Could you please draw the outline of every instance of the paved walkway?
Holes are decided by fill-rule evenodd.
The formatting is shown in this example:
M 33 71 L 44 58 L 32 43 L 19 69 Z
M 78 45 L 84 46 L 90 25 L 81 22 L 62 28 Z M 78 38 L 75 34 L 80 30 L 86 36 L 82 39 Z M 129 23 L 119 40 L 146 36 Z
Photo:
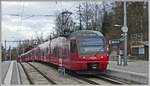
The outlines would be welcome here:
M 18 70 L 19 72 L 18 67 L 18 66 L 16 61 L 5 61 L 3 62 L 2 63 L 2 84 L 6 85 L 15 84 L 20 84 L 20 78 Z
M 1 79 L 3 84 L 4 82 L 4 80 L 6 76 L 8 70 L 11 62 L 9 61 L 5 61 L 1 63 L 1 68 L 2 66 L 1 70 L 2 69 L 1 73 L 2 75 Z
M 121 66 L 117 65 L 117 61 L 109 61 L 109 64 L 107 68 L 108 69 L 116 71 L 124 72 L 131 73 L 138 75 L 144 76 L 148 77 L 149 69 L 148 70 L 149 66 L 148 68 L 149 64 L 148 65 L 149 62 L 148 61 L 136 60 L 128 62 L 128 65 L 126 66 Z

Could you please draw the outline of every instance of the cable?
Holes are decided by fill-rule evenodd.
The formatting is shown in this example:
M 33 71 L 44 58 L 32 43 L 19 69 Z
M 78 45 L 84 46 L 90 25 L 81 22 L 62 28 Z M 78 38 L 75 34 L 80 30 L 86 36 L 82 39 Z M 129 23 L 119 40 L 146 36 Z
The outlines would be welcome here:
M 20 25 L 20 29 L 24 29 L 22 27 L 23 23 L 23 19 L 24 9 L 24 4 L 23 0 L 22 1 L 22 7 L 21 16 Z

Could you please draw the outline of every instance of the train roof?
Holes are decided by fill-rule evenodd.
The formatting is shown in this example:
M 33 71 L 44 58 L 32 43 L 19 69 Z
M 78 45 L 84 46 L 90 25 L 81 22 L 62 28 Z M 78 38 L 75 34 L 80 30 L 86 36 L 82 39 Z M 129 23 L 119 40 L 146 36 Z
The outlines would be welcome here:
M 41 49 L 42 49 L 46 47 L 46 45 L 47 47 L 49 42 L 50 41 L 46 42 L 37 46 Z M 23 56 L 27 54 L 32 52 L 32 51 L 37 49 L 37 47 L 34 48 L 26 52 L 21 54 L 21 55 L 18 57 Z
M 76 37 L 89 36 L 99 36 L 103 37 L 104 36 L 101 32 L 97 31 L 89 30 L 81 30 L 71 33 L 70 37 Z M 35 48 L 33 48 L 33 49 L 26 52 L 20 55 L 21 56 L 25 55 L 33 51 L 33 50 L 38 48 L 43 49 L 49 46 L 50 41 L 46 41 L 48 42 L 45 42 L 39 45 Z M 63 38 L 65 37 L 58 37 L 54 39 L 53 40 L 53 41 L 62 40 L 67 40 Z
M 75 37 L 88 36 L 99 36 L 103 37 L 104 36 L 101 32 L 97 31 L 89 30 L 81 30 L 79 31 L 73 32 L 70 36 L 70 37 L 77 36 Z
M 23 56 L 31 52 L 33 50 L 30 50 L 20 55 L 21 56 Z
M 46 48 L 48 46 L 49 46 L 50 41 L 46 41 L 48 42 L 45 42 L 37 46 L 41 49 Z

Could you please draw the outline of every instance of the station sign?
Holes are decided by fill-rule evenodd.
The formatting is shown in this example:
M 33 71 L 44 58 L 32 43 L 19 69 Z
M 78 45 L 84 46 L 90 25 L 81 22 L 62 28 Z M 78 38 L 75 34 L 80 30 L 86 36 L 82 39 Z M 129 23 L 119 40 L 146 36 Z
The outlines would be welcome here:
M 128 32 L 128 27 L 124 26 L 120 29 L 125 33 Z
M 119 39 L 111 39 L 110 41 L 109 39 L 109 44 L 112 45 L 117 45 L 121 44 L 122 41 Z

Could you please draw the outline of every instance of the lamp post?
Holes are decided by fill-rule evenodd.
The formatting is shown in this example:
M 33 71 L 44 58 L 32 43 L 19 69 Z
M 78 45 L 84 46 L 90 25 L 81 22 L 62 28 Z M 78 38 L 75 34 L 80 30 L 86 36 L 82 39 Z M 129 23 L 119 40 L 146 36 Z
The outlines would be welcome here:
M 124 64 L 122 65 L 127 66 L 127 34 L 128 30 L 127 23 L 127 12 L 126 7 L 127 9 L 126 4 L 126 0 L 124 0 L 124 23 L 122 28 L 120 29 L 123 31 L 124 39 Z M 115 25 L 113 26 L 117 26 L 117 27 L 122 25 Z
M 121 29 L 124 33 L 124 66 L 127 66 L 127 34 L 128 30 L 127 23 L 127 18 L 126 14 L 127 16 L 126 5 L 126 0 L 124 0 L 124 24 L 122 28 Z

